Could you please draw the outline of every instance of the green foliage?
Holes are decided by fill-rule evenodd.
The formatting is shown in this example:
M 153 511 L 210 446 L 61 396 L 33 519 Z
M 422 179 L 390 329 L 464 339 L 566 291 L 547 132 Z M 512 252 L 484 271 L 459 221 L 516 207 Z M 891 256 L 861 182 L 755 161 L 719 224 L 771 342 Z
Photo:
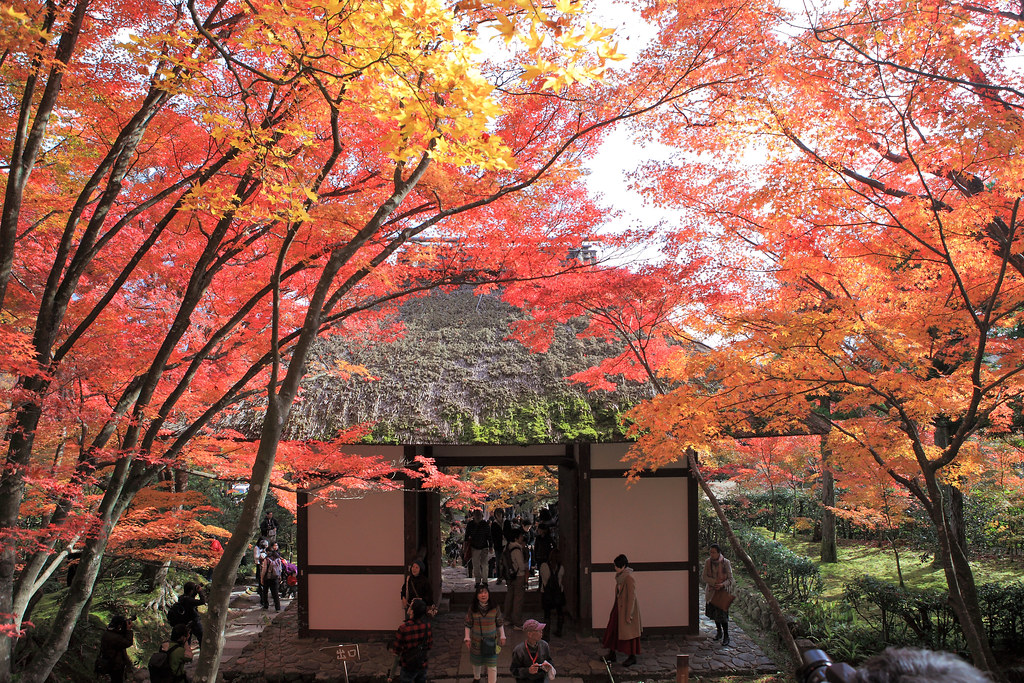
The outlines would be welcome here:
M 904 644 L 934 649 L 965 650 L 966 644 L 956 624 L 955 616 L 949 607 L 948 592 L 936 589 L 901 588 L 896 584 L 864 576 L 848 585 L 844 598 L 873 629 L 875 636 L 886 643 Z M 984 584 L 978 587 L 979 602 L 987 632 L 995 649 L 1016 652 L 1024 648 L 1024 582 L 1006 584 Z
M 1024 506 L 1019 501 L 1009 500 L 1002 490 L 984 490 L 979 488 L 964 497 L 964 519 L 968 545 L 974 552 L 1005 553 L 1018 556 L 1024 554 Z
M 790 532 L 794 530 L 795 520 L 809 514 L 820 515 L 820 505 L 812 499 L 811 492 L 803 490 L 798 491 L 781 487 L 774 490 L 747 491 L 733 499 L 728 499 L 722 502 L 728 512 L 730 520 L 740 521 L 745 527 L 762 527 L 774 532 Z
M 733 531 L 744 550 L 748 554 L 761 575 L 773 588 L 782 592 L 780 597 L 803 603 L 821 590 L 821 575 L 815 562 L 791 551 L 783 544 L 765 537 L 757 531 L 732 523 Z M 710 506 L 702 501 L 698 537 L 701 547 L 706 548 L 711 542 L 717 542 L 726 549 L 725 535 L 720 523 Z
M 932 649 L 960 650 L 964 644 L 949 608 L 946 593 L 937 589 L 901 588 L 896 584 L 865 575 L 848 585 L 844 594 L 844 600 L 854 608 L 867 624 L 871 624 L 876 634 L 883 642 L 904 645 L 915 645 Z
M 857 662 L 880 650 L 876 632 L 856 620 L 854 612 L 849 605 L 815 598 L 806 602 L 789 606 L 797 621 L 799 630 L 798 635 L 811 638 L 836 661 Z
M 988 583 L 978 586 L 979 601 L 987 628 L 988 636 L 994 647 L 1007 651 L 1024 651 L 1024 582 L 1018 581 L 1007 584 Z

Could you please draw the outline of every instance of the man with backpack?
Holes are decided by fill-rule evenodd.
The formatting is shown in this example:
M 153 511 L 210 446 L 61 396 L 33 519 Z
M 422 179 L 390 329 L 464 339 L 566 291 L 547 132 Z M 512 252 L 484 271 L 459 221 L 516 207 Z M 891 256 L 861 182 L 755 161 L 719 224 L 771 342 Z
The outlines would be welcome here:
M 477 587 L 487 584 L 488 559 L 491 547 L 490 523 L 484 520 L 482 510 L 475 509 L 471 520 L 467 523 L 465 540 L 469 547 L 471 555 L 471 570 Z
M 191 635 L 188 624 L 178 624 L 172 628 L 170 640 L 162 643 L 160 649 L 151 656 L 148 665 L 149 674 L 151 683 L 188 683 L 188 679 L 185 669 L 185 664 L 193 659 L 193 653 L 190 645 Z
M 427 666 L 429 651 L 432 646 L 432 631 L 430 622 L 426 618 L 427 606 L 424 600 L 415 597 L 409 604 L 407 611 L 407 619 L 398 629 L 391 649 L 396 653 L 400 667 L 400 683 L 426 683 Z
M 280 597 L 280 582 L 283 575 L 284 563 L 278 549 L 278 543 L 273 543 L 269 552 L 263 561 L 260 574 L 261 578 L 261 591 L 260 596 L 262 609 L 269 609 L 268 591 L 272 594 L 276 612 L 281 610 Z
M 203 629 L 198 607 L 206 604 L 205 596 L 199 584 L 192 582 L 186 582 L 183 588 L 183 592 L 176 603 L 169 610 L 167 616 L 168 623 L 173 627 L 183 624 L 189 625 L 190 633 L 196 637 L 198 642 L 201 642 L 203 635 Z
M 516 629 L 520 629 L 522 624 L 522 611 L 528 572 L 528 567 L 524 550 L 526 539 L 526 531 L 519 530 L 512 541 L 505 549 L 502 556 L 502 561 L 508 586 L 504 604 L 503 615 Z

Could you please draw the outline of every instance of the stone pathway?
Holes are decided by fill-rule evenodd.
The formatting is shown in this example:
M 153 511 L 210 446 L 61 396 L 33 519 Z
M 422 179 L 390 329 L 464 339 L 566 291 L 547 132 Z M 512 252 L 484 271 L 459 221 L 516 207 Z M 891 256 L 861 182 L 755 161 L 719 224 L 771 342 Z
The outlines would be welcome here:
M 278 614 L 260 610 L 257 596 L 240 595 L 232 601 L 232 621 L 220 670 L 224 680 L 242 683 L 308 681 L 338 682 L 347 680 L 343 666 L 336 658 L 336 644 L 324 638 L 299 639 L 297 635 L 297 605 L 292 605 Z M 706 634 L 714 634 L 714 623 L 701 615 L 701 635 L 690 638 L 658 635 L 644 636 L 637 664 L 627 669 L 620 664 L 611 664 L 614 680 L 675 680 L 677 654 L 689 654 L 691 672 L 697 675 L 734 673 L 747 674 L 775 673 L 780 670 L 735 623 L 730 625 L 731 646 L 724 648 Z M 434 620 L 434 646 L 431 652 L 429 679 L 445 683 L 468 682 L 472 679 L 472 669 L 463 642 L 463 613 L 440 613 Z M 565 637 L 550 640 L 559 680 L 574 683 L 608 681 L 608 671 L 600 657 L 605 652 L 597 637 L 574 632 L 567 625 Z M 382 683 L 393 660 L 385 642 L 360 642 L 360 661 L 348 663 L 348 681 L 360 683 L 373 681 Z M 509 672 L 512 647 L 523 640 L 523 632 L 513 631 L 506 634 L 509 638 L 498 659 L 499 680 L 505 683 L 512 681 Z
M 228 625 L 225 634 L 225 642 L 220 667 L 221 671 L 232 665 L 237 657 L 253 642 L 266 627 L 282 616 L 292 603 L 291 599 L 281 599 L 282 611 L 278 612 L 274 609 L 271 597 L 269 610 L 263 610 L 260 605 L 259 596 L 254 588 L 236 587 L 229 603 Z
M 282 609 L 280 613 L 273 609 L 272 598 L 270 607 L 267 611 L 261 608 L 258 594 L 254 587 L 236 586 L 229 601 L 228 624 L 225 634 L 225 642 L 220 667 L 221 671 L 232 668 L 238 656 L 256 640 L 264 629 L 285 614 L 293 600 L 282 598 L 281 603 Z M 146 666 L 137 668 L 135 680 L 140 683 L 148 683 L 149 677 Z M 191 679 L 194 665 L 189 663 L 185 668 Z M 198 650 L 194 656 L 198 659 Z

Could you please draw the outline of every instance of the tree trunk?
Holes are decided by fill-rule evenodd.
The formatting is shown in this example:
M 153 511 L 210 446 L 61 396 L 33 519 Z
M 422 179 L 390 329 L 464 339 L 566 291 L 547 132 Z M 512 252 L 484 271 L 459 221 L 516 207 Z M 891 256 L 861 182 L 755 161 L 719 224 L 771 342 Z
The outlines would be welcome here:
M 959 545 L 947 519 L 939 482 L 934 471 L 927 467 L 923 472 L 931 502 L 926 507 L 938 534 L 939 546 L 938 555 L 942 563 L 949 591 L 949 601 L 966 640 L 974 665 L 986 671 L 995 679 L 1001 681 L 1005 680 L 991 649 L 978 601 L 975 580 L 963 547 Z
M 889 538 L 895 561 L 899 584 L 900 588 L 905 588 L 904 578 L 902 572 L 900 555 L 895 538 L 894 536 Z
M 836 518 L 832 509 L 836 504 L 834 478 L 831 461 L 831 451 L 828 445 L 828 434 L 821 434 L 820 443 L 821 466 L 822 472 L 822 506 L 821 529 L 820 562 L 825 563 L 837 563 L 836 528 Z M 830 404 L 829 399 L 822 399 L 820 406 L 825 413 L 827 425 L 831 423 Z
M 85 607 L 90 601 L 110 534 L 132 497 L 125 484 L 132 460 L 124 457 L 115 467 L 98 513 L 99 518 L 96 530 L 87 540 L 67 596 L 61 604 L 52 622 L 52 627 L 39 653 L 29 663 L 18 679 L 20 683 L 45 683 L 49 678 L 54 667 L 65 653 L 73 631 Z
M 944 517 L 948 524 L 951 537 L 966 552 L 966 533 L 964 519 L 964 498 L 961 489 L 954 484 L 942 483 L 940 487 Z M 937 556 L 932 564 L 935 568 L 943 565 L 941 561 Z
M 834 512 L 830 509 L 835 506 L 835 495 L 834 478 L 831 470 L 823 467 L 822 478 L 822 505 L 820 559 L 821 563 L 838 563 L 836 539 L 836 520 Z M 827 463 L 823 455 L 823 466 Z
M 269 485 L 283 424 L 277 405 L 278 401 L 272 398 L 269 404 L 262 431 L 260 444 L 240 517 L 219 561 L 214 569 L 208 595 L 207 611 L 204 623 L 204 633 L 200 655 L 192 680 L 198 683 L 208 683 L 216 680 L 224 644 L 223 635 L 226 629 L 230 597 L 240 563 L 245 555 L 248 541 L 258 526 Z
M 943 509 L 943 516 L 948 525 L 951 538 L 966 552 L 966 531 L 964 521 L 964 501 L 962 492 L 954 483 L 942 483 L 938 485 L 941 493 L 941 505 Z M 935 446 L 946 449 L 950 443 L 950 434 L 952 426 L 948 419 L 941 417 L 935 421 L 934 442 Z M 931 566 L 938 568 L 944 566 L 937 554 Z
M 153 592 L 164 585 L 170 568 L 170 561 L 165 561 L 162 563 L 145 563 L 140 574 L 139 582 L 142 592 L 147 593 Z
M 776 631 L 794 662 L 801 663 L 801 653 L 789 628 L 788 622 L 782 610 L 771 589 L 760 575 L 752 560 L 743 549 L 733 532 L 724 510 L 719 503 L 714 493 L 701 473 L 695 454 L 692 450 L 687 449 L 687 459 L 692 473 L 714 509 L 729 542 L 736 556 L 740 560 L 755 583 L 768 605 L 771 614 L 776 626 Z

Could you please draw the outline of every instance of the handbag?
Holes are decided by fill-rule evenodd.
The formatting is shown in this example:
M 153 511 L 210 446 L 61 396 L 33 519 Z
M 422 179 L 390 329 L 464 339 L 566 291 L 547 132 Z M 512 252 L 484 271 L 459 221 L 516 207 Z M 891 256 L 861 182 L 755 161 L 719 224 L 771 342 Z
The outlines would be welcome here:
M 723 589 L 721 589 L 716 591 L 713 597 L 709 603 L 724 612 L 727 612 L 730 606 L 735 599 L 735 596 Z
M 496 638 L 489 638 L 485 637 L 481 638 L 480 651 L 481 656 L 486 657 L 492 656 L 497 654 L 497 645 Z

